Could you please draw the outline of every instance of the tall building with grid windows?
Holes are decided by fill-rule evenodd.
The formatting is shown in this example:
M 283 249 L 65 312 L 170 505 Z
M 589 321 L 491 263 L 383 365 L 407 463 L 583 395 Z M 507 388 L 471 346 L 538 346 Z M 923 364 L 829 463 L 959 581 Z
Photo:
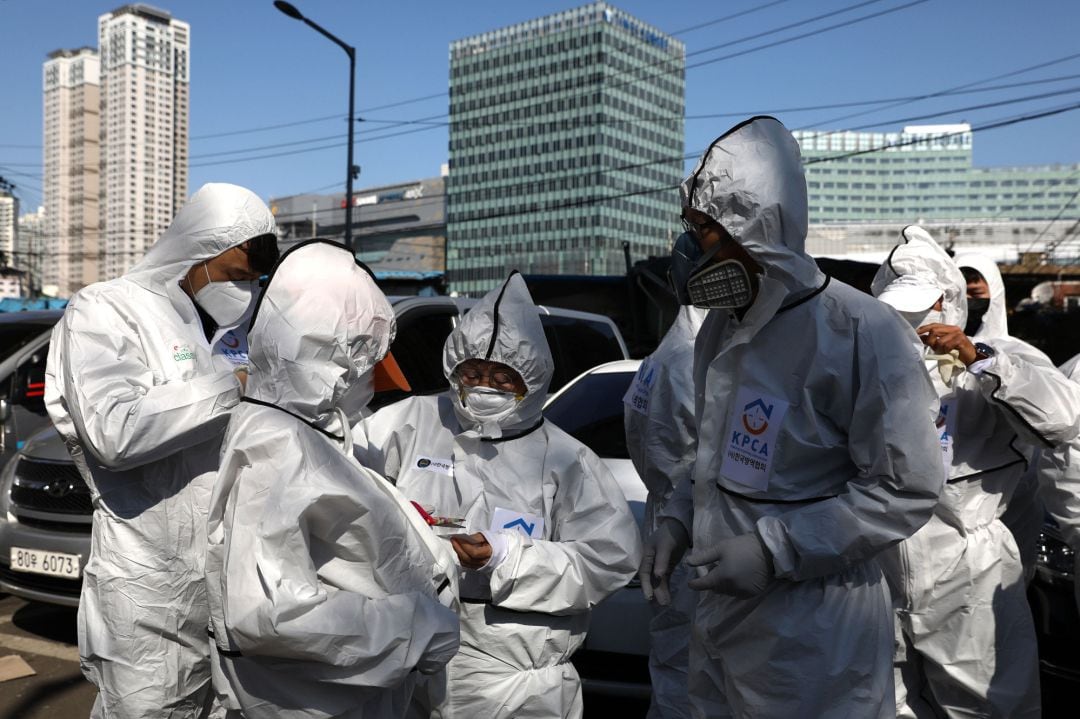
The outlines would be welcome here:
M 102 142 L 101 179 L 104 278 L 115 278 L 130 269 L 162 234 L 187 198 L 188 172 L 190 26 L 171 17 L 170 13 L 139 3 L 118 8 L 99 17 L 98 34 L 101 69 Z
M 496 286 L 512 268 L 527 273 L 600 275 L 621 274 L 625 269 L 624 242 L 636 258 L 668 252 L 679 210 L 676 186 L 683 175 L 685 50 L 680 42 L 603 1 L 460 40 L 450 45 L 450 172 L 447 184 L 447 279 L 451 290 L 476 295 Z
M 39 268 L 41 277 L 34 277 L 49 294 L 65 297 L 100 278 L 100 181 L 100 67 L 98 53 L 88 46 L 74 50 L 60 50 L 50 53 L 43 67 L 44 105 L 43 119 L 44 191 L 45 220 L 43 257 L 26 257 L 22 260 Z

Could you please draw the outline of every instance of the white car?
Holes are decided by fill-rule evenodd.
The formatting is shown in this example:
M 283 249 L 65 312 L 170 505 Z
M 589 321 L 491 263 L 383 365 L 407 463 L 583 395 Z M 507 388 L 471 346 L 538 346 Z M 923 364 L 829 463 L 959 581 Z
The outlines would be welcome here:
M 612 472 L 624 493 L 639 527 L 643 524 L 647 490 L 629 458 L 625 441 L 623 398 L 640 365 L 640 360 L 619 360 L 599 365 L 582 373 L 553 394 L 545 404 L 544 414 L 547 419 L 592 449 Z M 583 650 L 574 657 L 586 690 L 594 693 L 646 697 L 649 693 L 648 665 L 650 610 L 636 578 L 594 609 Z

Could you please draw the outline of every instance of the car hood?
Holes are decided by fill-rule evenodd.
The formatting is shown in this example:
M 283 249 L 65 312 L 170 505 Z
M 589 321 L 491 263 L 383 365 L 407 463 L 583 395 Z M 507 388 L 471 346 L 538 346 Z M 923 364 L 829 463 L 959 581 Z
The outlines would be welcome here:
M 71 458 L 62 440 L 54 427 L 50 426 L 33 435 L 26 442 L 21 451 L 21 456 L 55 462 L 72 462 Z

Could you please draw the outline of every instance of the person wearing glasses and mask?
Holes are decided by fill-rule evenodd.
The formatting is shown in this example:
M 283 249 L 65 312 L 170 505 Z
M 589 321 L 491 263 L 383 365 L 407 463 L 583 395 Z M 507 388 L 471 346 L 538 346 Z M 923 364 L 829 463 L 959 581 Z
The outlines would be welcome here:
M 414 713 L 419 716 L 505 718 L 582 716 L 581 682 L 569 658 L 584 641 L 591 608 L 629 582 L 641 556 L 638 528 L 619 485 L 597 456 L 583 444 L 544 420 L 541 413 L 554 367 L 539 315 L 521 276 L 517 272 L 479 301 L 450 334 L 443 349 L 443 368 L 451 388 L 443 395 L 410 398 L 382 409 L 364 421 L 356 435 L 356 453 L 361 462 L 390 478 L 453 548 L 461 565 L 461 647 L 441 678 L 415 694 Z
M 777 119 L 758 116 L 739 124 L 713 142 L 680 188 L 686 232 L 676 241 L 672 278 L 682 302 L 711 310 L 697 335 L 694 366 L 696 450 L 692 475 L 677 485 L 645 550 L 640 576 L 646 597 L 666 598 L 670 571 L 692 544 L 687 561 L 696 575 L 688 584 L 700 593 L 691 636 L 688 679 L 691 717 L 893 717 L 893 619 L 888 590 L 875 555 L 913 533 L 930 518 L 944 479 L 933 423 L 938 403 L 915 350 L 916 337 L 897 314 L 871 297 L 825 276 L 804 250 L 808 217 L 806 187 L 797 142 Z
M 228 184 L 206 184 L 182 207 L 165 233 L 127 273 L 114 280 L 93 284 L 74 294 L 53 333 L 47 362 L 45 400 L 49 415 L 91 492 L 94 510 L 91 552 L 85 570 L 79 609 L 79 647 L 83 672 L 99 689 L 92 717 L 201 717 L 210 698 L 209 647 L 205 632 L 209 615 L 202 571 L 207 510 L 228 418 L 241 399 L 247 375 L 243 331 L 234 329 L 250 311 L 258 278 L 269 271 L 278 258 L 274 219 L 264 202 L 248 189 Z

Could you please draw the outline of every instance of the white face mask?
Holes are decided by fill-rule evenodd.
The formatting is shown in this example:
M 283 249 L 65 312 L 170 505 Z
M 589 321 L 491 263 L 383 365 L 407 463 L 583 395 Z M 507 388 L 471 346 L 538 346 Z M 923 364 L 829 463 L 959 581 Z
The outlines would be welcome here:
M 363 419 L 365 410 L 375 394 L 374 385 L 374 371 L 369 371 L 349 387 L 336 403 L 336 408 L 342 411 L 349 424 L 354 424 Z
M 932 309 L 927 312 L 905 312 L 901 311 L 900 313 L 911 326 L 913 330 L 921 326 L 938 323 L 939 324 L 944 322 L 944 312 Z
M 464 408 L 472 416 L 481 422 L 488 422 L 497 421 L 511 414 L 517 407 L 519 401 L 516 394 L 501 391 L 493 388 L 479 386 L 475 387 L 464 387 L 461 392 Z
M 212 317 L 219 327 L 232 327 L 242 319 L 252 305 L 254 294 L 254 281 L 226 281 L 218 282 L 210 281 L 209 271 L 203 263 L 209 283 L 194 294 L 195 302 Z
M 496 438 L 502 435 L 501 423 L 511 416 L 518 408 L 520 400 L 517 395 L 482 386 L 475 387 L 461 387 L 459 394 L 459 402 L 455 402 L 455 410 L 466 429 L 475 429 L 481 432 L 484 436 Z

